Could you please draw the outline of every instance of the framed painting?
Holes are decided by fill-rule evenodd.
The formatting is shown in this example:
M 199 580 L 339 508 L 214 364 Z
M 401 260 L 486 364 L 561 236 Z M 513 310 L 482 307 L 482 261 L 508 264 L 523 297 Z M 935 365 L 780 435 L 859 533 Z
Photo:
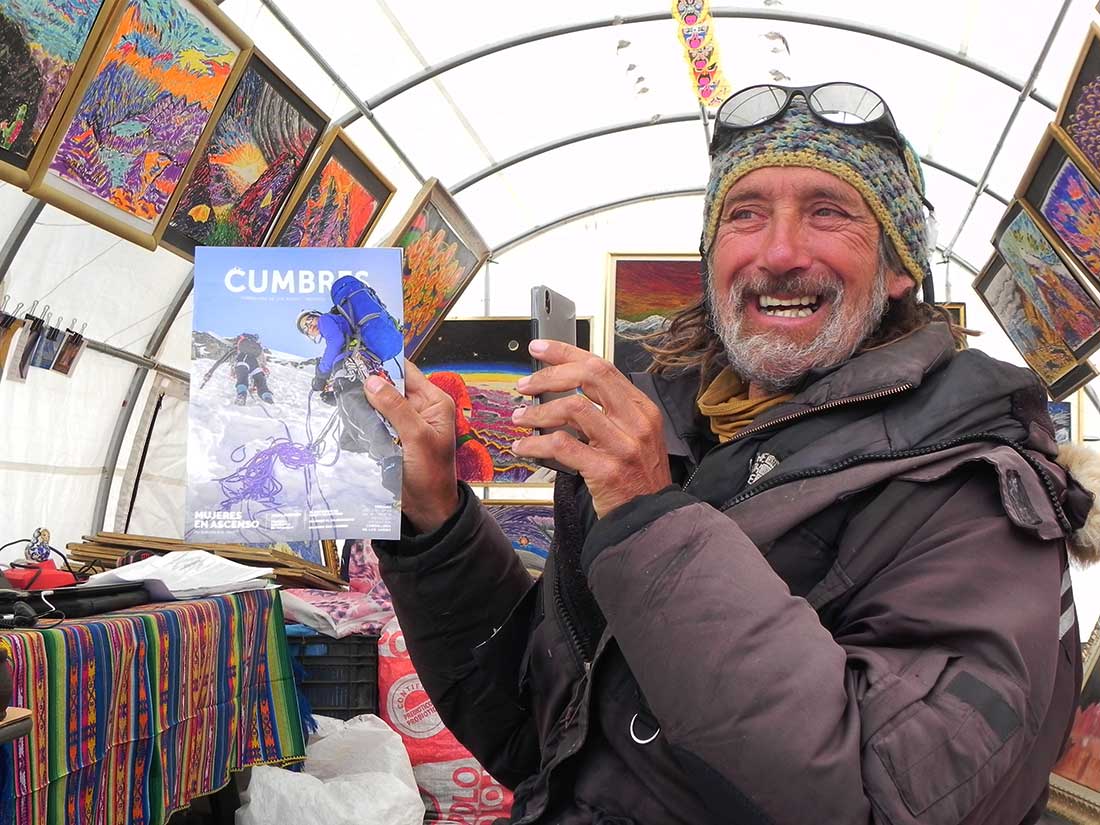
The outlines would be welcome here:
M 1027 204 L 1045 235 L 1063 258 L 1071 261 L 1095 285 L 1100 285 L 1100 188 L 1095 183 L 1089 166 L 1059 129 L 1052 125 L 1044 135 L 1019 186 L 1017 197 Z
M 324 136 L 313 159 L 295 187 L 267 242 L 270 247 L 357 247 L 363 244 L 395 192 L 395 187 L 351 140 L 343 129 L 334 128 Z
M 672 316 L 702 299 L 703 291 L 699 254 L 653 254 L 649 255 L 611 254 L 609 258 L 606 330 L 605 355 L 625 374 L 644 371 L 652 360 L 638 339 L 642 336 L 667 329 Z
M 195 246 L 240 246 L 253 247 L 262 245 L 278 213 L 322 137 L 328 122 L 327 115 L 307 98 L 259 51 L 252 51 L 238 83 L 211 134 L 160 238 L 160 244 L 193 261 Z
M 42 150 L 56 130 L 118 0 L 4 0 L 0 5 L 0 78 L 4 79 L 0 93 L 0 179 L 27 189 L 44 154 Z
M 936 305 L 944 309 L 950 314 L 952 321 L 956 326 L 966 327 L 966 305 L 962 302 L 949 302 Z
M 510 446 L 516 439 L 530 435 L 532 430 L 512 424 L 512 411 L 527 400 L 516 391 L 516 381 L 532 372 L 532 360 L 528 350 L 531 334 L 531 318 L 470 318 L 446 320 L 430 335 L 416 363 L 433 384 L 447 392 L 456 406 L 456 468 L 460 479 L 474 485 L 547 484 L 553 481 L 553 472 L 528 459 L 515 456 Z M 591 318 L 577 318 L 577 344 L 588 350 L 591 344 Z
M 498 524 L 520 558 L 524 566 L 533 577 L 538 578 L 544 570 L 551 546 L 554 531 L 553 504 L 528 501 L 496 500 L 483 500 L 485 508 Z
M 1083 443 L 1083 425 L 1082 390 L 1078 390 L 1066 400 L 1048 402 L 1048 412 L 1054 426 L 1056 443 L 1061 444 Z
M 1055 121 L 1086 161 L 1094 174 L 1100 172 L 1100 27 L 1094 22 L 1090 27 L 1070 80 L 1064 93 Z
M 424 185 L 396 228 L 383 242 L 383 246 L 400 247 L 404 252 L 405 340 L 406 358 L 415 361 L 432 333 L 441 322 L 489 256 L 489 248 L 460 209 L 452 197 L 437 179 L 431 178 Z
M 1100 722 L 1100 672 L 1095 668 L 1100 654 L 1100 624 L 1098 622 L 1083 650 L 1083 679 L 1074 722 L 1064 752 L 1050 775 L 1050 792 L 1048 810 L 1081 825 L 1100 821 L 1100 737 L 1096 736 L 1097 727 Z
M 27 191 L 74 215 L 147 248 L 155 249 L 160 222 L 167 220 L 198 157 L 197 150 L 215 124 L 245 64 L 252 42 L 211 0 L 123 0 L 114 9 L 84 75 Z
M 1028 365 L 1039 377 L 1054 400 L 1061 400 L 1088 382 L 1096 374 L 1087 361 L 1079 364 L 1072 350 L 1046 318 L 1032 297 L 1032 293 L 1021 284 L 1019 278 L 999 254 L 994 254 L 973 283 L 973 288 Z
M 1100 304 L 1075 272 L 1073 266 L 1059 252 L 1041 226 L 1041 219 L 1027 203 L 1018 200 L 1009 209 L 998 227 L 993 239 L 993 244 L 1037 310 L 1079 361 L 1100 347 Z

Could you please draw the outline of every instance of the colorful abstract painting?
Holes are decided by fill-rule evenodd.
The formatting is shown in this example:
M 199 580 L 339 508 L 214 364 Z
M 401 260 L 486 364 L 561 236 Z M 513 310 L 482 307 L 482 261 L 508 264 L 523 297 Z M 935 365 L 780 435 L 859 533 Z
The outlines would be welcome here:
M 1059 124 L 1093 167 L 1100 171 L 1100 44 L 1095 37 L 1090 36 L 1078 73 L 1070 84 L 1066 104 Z
M 613 257 L 614 292 L 613 307 L 613 361 L 623 373 L 643 371 L 652 359 L 636 339 L 641 336 L 666 329 L 673 315 L 700 300 L 703 293 L 701 270 L 699 259 Z
M 300 98 L 254 54 L 238 85 L 222 113 L 212 135 L 176 207 L 164 239 L 175 248 L 191 253 L 195 246 L 258 246 L 263 242 L 279 210 L 306 163 L 326 123 L 325 117 Z
M 553 506 L 549 504 L 521 502 L 494 503 L 490 500 L 485 502 L 486 510 L 497 522 L 519 556 L 524 566 L 536 578 L 541 575 L 550 551 L 554 530 Z
M 418 357 L 418 366 L 436 386 L 444 390 L 454 400 L 456 411 L 456 461 L 458 477 L 471 484 L 509 484 L 551 481 L 550 472 L 531 461 L 514 456 L 510 445 L 517 439 L 530 435 L 532 430 L 512 424 L 511 415 L 515 408 L 530 401 L 516 391 L 516 381 L 532 372 L 532 362 L 527 348 L 532 334 L 530 319 L 485 319 L 447 320 L 435 330 Z M 590 321 L 578 318 L 577 345 L 589 350 L 591 338 Z
M 128 0 L 115 30 L 106 35 L 111 41 L 50 164 L 50 171 L 92 196 L 144 221 L 154 223 L 165 209 L 182 176 L 239 55 L 239 49 L 186 4 L 172 0 Z
M 405 250 L 405 290 L 407 311 L 405 332 L 407 352 L 416 352 L 434 322 L 438 320 L 455 301 L 463 288 L 467 285 L 478 264 L 478 260 L 434 205 L 428 202 L 397 240 L 397 245 Z
M 1031 303 L 1070 350 L 1082 357 L 1081 351 L 1100 333 L 1100 305 L 1088 295 L 1070 272 L 1056 251 L 1029 215 L 1017 205 L 1009 214 L 1006 224 L 998 236 L 995 245 L 1014 275 L 1016 283 L 1027 295 Z
M 1021 285 L 1014 272 L 1001 261 L 991 267 L 992 277 L 980 278 L 975 287 L 1025 361 L 1049 388 L 1076 367 L 1076 359 L 1061 337 L 1037 307 L 1028 290 Z
M 1041 205 L 1040 211 L 1054 231 L 1087 270 L 1100 280 L 1100 193 L 1070 159 L 1066 158 Z
M 102 0 L 0 0 L 0 98 L 0 160 L 25 168 L 61 98 L 103 5 Z
M 289 207 L 290 216 L 279 229 L 273 245 L 283 247 L 355 247 L 362 244 L 392 193 L 392 188 L 352 150 L 343 138 L 338 138 L 316 166 L 306 187 Z

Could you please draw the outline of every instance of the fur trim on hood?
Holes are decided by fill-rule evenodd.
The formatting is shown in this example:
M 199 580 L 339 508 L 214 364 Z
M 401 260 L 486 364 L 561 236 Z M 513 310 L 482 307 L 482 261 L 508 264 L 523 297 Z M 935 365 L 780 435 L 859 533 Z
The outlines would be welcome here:
M 1093 502 L 1083 525 L 1070 536 L 1068 541 L 1071 554 L 1079 565 L 1088 565 L 1100 560 L 1100 508 L 1097 504 L 1100 500 L 1100 452 L 1090 447 L 1079 445 L 1064 444 L 1059 447 L 1057 462 L 1068 471 L 1073 481 L 1093 497 Z

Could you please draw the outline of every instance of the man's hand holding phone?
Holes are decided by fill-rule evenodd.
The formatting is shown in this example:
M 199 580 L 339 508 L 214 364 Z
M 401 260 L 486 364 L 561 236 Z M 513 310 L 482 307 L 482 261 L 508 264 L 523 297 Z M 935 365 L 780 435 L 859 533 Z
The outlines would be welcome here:
M 661 411 L 610 362 L 562 341 L 532 340 L 529 349 L 532 356 L 547 366 L 518 382 L 517 390 L 524 395 L 546 397 L 546 393 L 563 393 L 561 397 L 532 406 L 518 407 L 513 414 L 513 423 L 539 431 L 535 435 L 516 441 L 511 448 L 517 456 L 558 464 L 582 475 L 591 493 L 595 512 L 601 517 L 638 496 L 658 492 L 671 483 Z M 587 443 L 559 428 L 572 427 Z

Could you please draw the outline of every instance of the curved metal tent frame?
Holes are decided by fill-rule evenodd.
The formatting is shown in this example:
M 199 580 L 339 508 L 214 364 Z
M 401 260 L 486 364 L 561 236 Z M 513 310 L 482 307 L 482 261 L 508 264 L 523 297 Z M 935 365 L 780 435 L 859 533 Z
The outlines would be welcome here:
M 473 61 L 528 43 L 600 28 L 670 20 L 669 12 L 614 17 L 534 31 L 459 54 L 414 74 L 367 99 L 360 98 L 310 41 L 301 33 L 272 0 L 260 1 L 356 107 L 335 122 L 344 127 L 365 116 L 417 180 L 425 179 L 374 114 L 374 109 L 424 82 Z M 984 192 L 1004 204 L 1008 199 L 984 187 L 994 160 L 1024 101 L 1030 98 L 1053 112 L 1055 104 L 1033 90 L 1038 71 L 1071 2 L 1065 0 L 1029 79 L 1023 83 L 965 54 L 895 32 L 840 19 L 768 9 L 751 10 L 714 8 L 710 11 L 715 18 L 736 18 L 785 22 L 843 30 L 903 45 L 957 64 L 988 77 L 1020 93 L 1017 102 L 983 177 L 977 181 L 928 157 L 921 158 L 928 165 L 976 188 L 967 216 Z M 475 173 L 457 183 L 451 190 L 457 193 L 494 174 L 523 161 L 593 138 L 659 125 L 700 120 L 706 125 L 707 113 L 701 107 L 701 113 L 680 114 L 592 129 L 525 150 Z M 648 193 L 588 207 L 531 228 L 498 245 L 492 253 L 497 257 L 536 237 L 575 220 L 629 205 L 676 197 L 697 196 L 704 190 L 698 188 Z M 129 412 L 136 402 L 149 367 L 137 366 L 110 443 L 107 458 L 102 470 L 95 511 L 95 525 L 103 525 L 107 501 L 121 444 L 129 423 Z M 30 203 L 0 250 L 0 282 L 43 208 L 41 202 Z M 192 276 L 188 274 L 145 347 L 145 359 L 153 359 L 191 291 Z M 948 258 L 974 273 L 975 267 L 952 252 L 957 235 L 948 246 L 938 248 Z

